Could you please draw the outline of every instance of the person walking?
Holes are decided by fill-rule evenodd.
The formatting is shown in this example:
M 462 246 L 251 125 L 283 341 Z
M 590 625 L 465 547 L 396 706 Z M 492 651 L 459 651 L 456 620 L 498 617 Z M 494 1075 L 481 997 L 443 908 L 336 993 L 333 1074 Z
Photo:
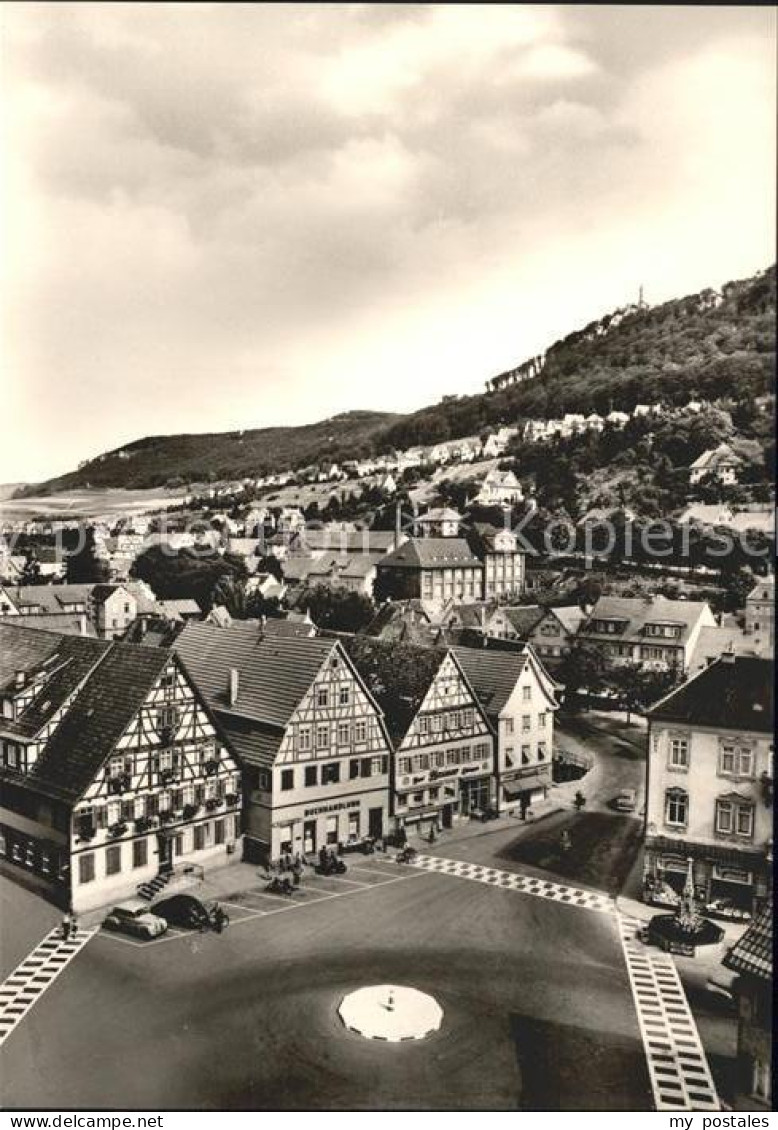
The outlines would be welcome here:
M 71 926 L 72 921 L 70 912 L 68 909 L 63 916 L 61 925 L 62 935 L 62 941 L 68 941 L 70 936 Z
M 78 920 L 75 912 L 71 912 L 70 929 L 70 937 L 75 938 L 78 932 Z

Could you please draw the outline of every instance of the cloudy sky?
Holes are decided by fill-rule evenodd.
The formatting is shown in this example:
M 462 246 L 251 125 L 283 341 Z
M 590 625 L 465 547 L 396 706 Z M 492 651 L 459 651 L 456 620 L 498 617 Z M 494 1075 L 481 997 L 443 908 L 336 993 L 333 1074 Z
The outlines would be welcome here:
M 144 4 L 6 3 L 2 5 L 4 133 L 3 154 L 4 437 L 0 448 L 0 481 L 32 480 L 68 470 L 78 461 L 144 435 L 309 422 L 352 408 L 414 409 L 449 393 L 479 390 L 486 379 L 603 312 L 636 298 L 641 282 L 651 303 L 767 267 L 774 255 L 775 20 L 771 8 Z

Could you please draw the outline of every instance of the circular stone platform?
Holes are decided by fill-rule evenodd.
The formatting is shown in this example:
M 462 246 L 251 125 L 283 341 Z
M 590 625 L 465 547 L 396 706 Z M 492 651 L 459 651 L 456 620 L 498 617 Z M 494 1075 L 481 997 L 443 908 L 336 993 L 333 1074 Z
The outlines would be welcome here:
M 391 1042 L 423 1039 L 440 1028 L 444 1012 L 433 997 L 410 987 L 387 985 L 377 985 L 359 989 L 345 996 L 338 1007 L 338 1013 L 346 1028 L 366 1038 Z

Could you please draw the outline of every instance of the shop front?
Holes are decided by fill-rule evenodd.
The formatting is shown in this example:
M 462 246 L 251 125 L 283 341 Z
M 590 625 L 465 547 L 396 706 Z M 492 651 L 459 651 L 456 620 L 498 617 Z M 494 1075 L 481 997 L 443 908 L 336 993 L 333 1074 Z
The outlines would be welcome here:
M 551 785 L 551 771 L 549 765 L 537 765 L 526 769 L 502 774 L 498 788 L 499 808 L 500 814 L 517 814 L 524 818 L 532 804 L 544 800 Z
M 387 790 L 376 790 L 362 795 L 331 802 L 290 807 L 287 812 L 276 810 L 273 815 L 271 845 L 271 859 L 277 859 L 285 854 L 313 856 L 325 846 L 335 850 L 340 845 L 355 844 L 364 840 L 385 837 L 389 829 Z
M 735 908 L 751 913 L 766 899 L 771 886 L 770 863 L 766 856 L 759 853 L 742 851 L 719 844 L 704 844 L 672 840 L 666 837 L 649 837 L 646 842 L 644 872 L 644 896 L 649 902 L 656 889 L 668 888 L 677 894 L 682 892 L 688 876 L 688 861 L 691 857 L 695 896 L 702 906 L 717 900 L 725 900 Z

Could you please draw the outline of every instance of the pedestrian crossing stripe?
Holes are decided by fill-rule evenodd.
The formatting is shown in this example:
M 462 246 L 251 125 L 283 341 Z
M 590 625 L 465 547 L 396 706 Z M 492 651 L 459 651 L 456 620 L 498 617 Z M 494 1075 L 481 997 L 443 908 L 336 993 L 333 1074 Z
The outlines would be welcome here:
M 641 925 L 637 920 L 624 916 L 619 916 L 620 936 L 646 1057 L 655 1105 L 657 1111 L 719 1111 L 721 1107 L 703 1047 L 675 964 L 668 954 L 648 948 L 637 939 L 637 932 Z
M 44 993 L 77 955 L 96 932 L 96 929 L 83 930 L 79 929 L 66 941 L 62 936 L 62 931 L 60 926 L 49 934 L 17 967 L 0 985 L 0 1047 Z
M 481 882 L 485 884 L 592 910 L 610 914 L 615 913 L 614 903 L 606 896 L 598 892 L 584 890 L 536 877 L 510 872 L 468 862 L 425 855 L 417 855 L 410 865 L 432 872 Z

